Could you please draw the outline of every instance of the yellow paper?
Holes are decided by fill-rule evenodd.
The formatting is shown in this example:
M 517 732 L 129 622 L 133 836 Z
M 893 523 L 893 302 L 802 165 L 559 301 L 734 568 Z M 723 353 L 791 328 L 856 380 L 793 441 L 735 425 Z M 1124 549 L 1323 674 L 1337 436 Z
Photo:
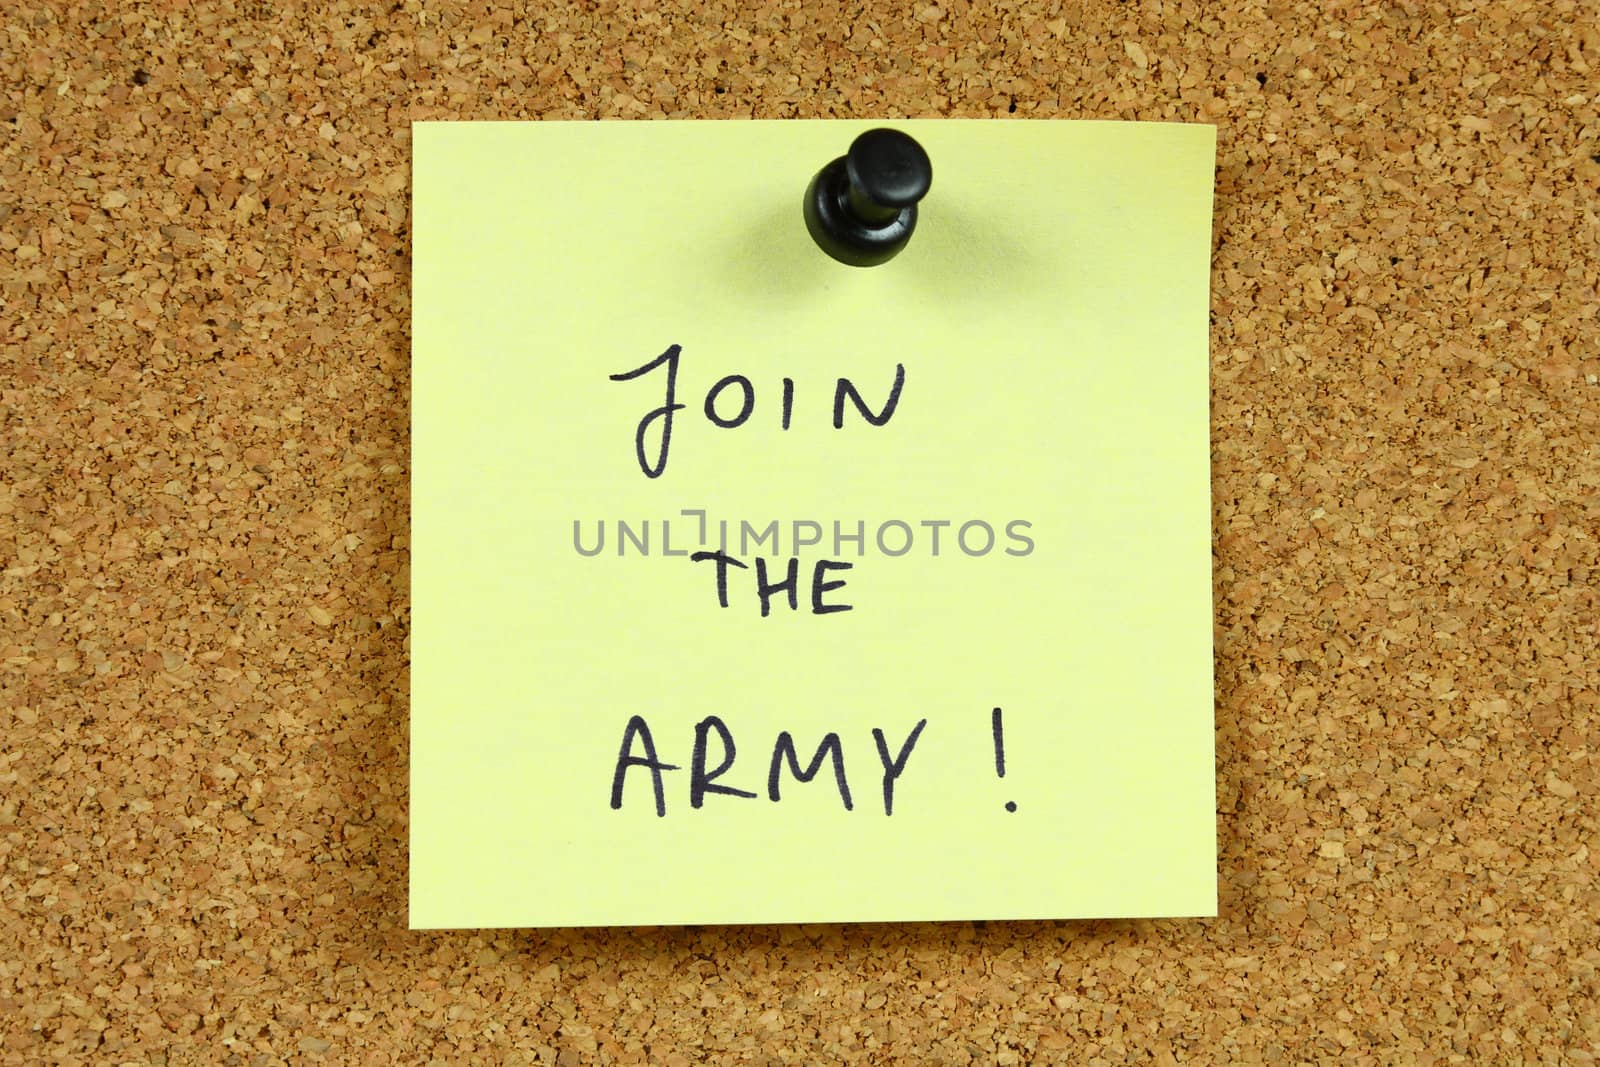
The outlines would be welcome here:
M 416 928 L 1208 915 L 1216 912 L 1207 339 L 1214 129 L 1202 126 L 1066 122 L 894 121 L 928 149 L 935 177 L 909 248 L 887 265 L 860 270 L 830 261 L 807 236 L 799 206 L 808 179 L 870 122 L 422 123 L 415 126 L 410 924 Z M 672 435 L 661 475 L 647 478 L 635 444 L 640 421 L 665 401 L 665 367 L 619 381 L 678 345 Z M 611 802 L 626 727 L 635 716 L 648 726 L 662 770 L 664 814 L 658 816 L 650 768 L 629 764 L 618 809 Z M 852 808 L 847 811 L 828 750 L 809 783 L 781 763 L 777 802 L 768 793 L 775 743 L 787 731 L 803 771 L 827 734 L 836 734 Z M 743 424 L 723 429 L 706 417 L 707 392 L 729 375 L 744 376 L 754 401 Z M 708 782 L 756 794 L 691 796 L 697 725 L 708 776 L 726 757 L 717 722 L 734 740 L 733 764 Z M 904 381 L 892 416 L 872 426 L 846 395 L 842 429 L 833 425 L 840 377 L 878 414 L 899 368 Z M 758 555 L 776 583 L 798 557 L 797 611 L 780 590 L 763 618 L 755 586 Z M 719 606 L 715 562 L 677 553 L 719 548 L 726 528 L 728 607 Z M 748 390 L 735 378 L 715 395 L 717 418 L 736 422 Z M 879 730 L 891 763 L 921 722 L 886 804 Z M 813 613 L 817 561 L 832 561 L 820 601 L 852 610 Z M 1000 708 L 1005 775 L 998 774 L 993 709 Z M 659 419 L 646 432 L 646 461 L 658 459 Z

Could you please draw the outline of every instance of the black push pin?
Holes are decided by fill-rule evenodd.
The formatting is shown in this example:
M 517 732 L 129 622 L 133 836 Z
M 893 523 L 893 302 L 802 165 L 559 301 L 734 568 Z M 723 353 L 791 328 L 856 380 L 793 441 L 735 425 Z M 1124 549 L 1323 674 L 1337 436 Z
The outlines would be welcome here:
M 909 241 L 917 221 L 917 204 L 931 188 L 931 162 L 922 147 L 908 135 L 894 129 L 880 128 L 864 132 L 853 141 L 847 155 L 829 162 L 812 180 L 805 194 L 804 213 L 807 229 L 819 247 L 837 261 L 864 268 L 884 263 L 900 252 Z

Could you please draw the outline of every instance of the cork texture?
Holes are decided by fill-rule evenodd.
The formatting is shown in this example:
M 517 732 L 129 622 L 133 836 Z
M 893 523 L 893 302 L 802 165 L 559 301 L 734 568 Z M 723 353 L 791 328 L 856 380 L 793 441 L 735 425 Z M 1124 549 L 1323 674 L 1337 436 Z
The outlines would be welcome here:
M 464 5 L 424 2 L 19 3 L 0 13 L 0 1055 L 8 1064 L 1387 1063 L 1589 1064 L 1600 1054 L 1600 772 L 1600 29 L 1588 0 L 1347 3 L 923 3 L 889 11 L 825 0 Z M 1219 126 L 1212 344 L 1220 917 L 1212 920 L 417 933 L 406 930 L 409 128 L 412 119 L 833 117 L 1185 119 Z

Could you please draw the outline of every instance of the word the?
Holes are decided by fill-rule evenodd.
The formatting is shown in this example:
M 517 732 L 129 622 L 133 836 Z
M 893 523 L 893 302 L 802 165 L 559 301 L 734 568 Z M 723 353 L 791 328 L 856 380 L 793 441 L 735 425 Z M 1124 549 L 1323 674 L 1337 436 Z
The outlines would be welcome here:
M 756 561 L 756 593 L 760 601 L 760 615 L 766 618 L 770 613 L 772 596 L 778 593 L 786 593 L 789 607 L 793 611 L 798 611 L 799 558 L 791 558 L 788 562 L 785 579 L 770 583 L 766 559 L 758 557 Z M 814 564 L 811 586 L 812 613 L 818 615 L 852 611 L 852 604 L 824 603 L 823 594 L 846 585 L 844 579 L 829 581 L 826 577 L 829 570 L 851 570 L 852 564 L 838 561 L 819 560 Z M 720 607 L 728 608 L 728 566 L 748 569 L 748 565 L 735 558 L 719 552 L 704 551 L 695 553 L 690 557 L 692 562 L 714 561 L 716 565 L 716 585 Z
M 688 795 L 691 809 L 701 809 L 708 794 L 752 800 L 758 793 L 716 781 L 732 769 L 737 753 L 732 733 L 722 719 L 713 715 L 702 719 L 694 728 Z M 766 791 L 769 801 L 780 802 L 785 771 L 800 783 L 808 783 L 818 776 L 824 761 L 831 760 L 835 784 L 845 810 L 854 811 L 846 770 L 842 743 L 837 732 L 825 734 L 806 766 L 802 769 L 794 739 L 788 731 L 778 732 L 767 769 Z M 651 776 L 656 815 L 666 817 L 665 773 L 680 770 L 680 765 L 664 763 L 659 757 L 650 727 L 641 715 L 633 715 L 626 724 L 612 780 L 610 805 L 615 811 L 622 808 L 628 770 L 634 767 L 645 768 Z M 919 720 L 892 757 L 889 742 L 880 728 L 871 729 L 882 771 L 882 797 L 885 816 L 892 816 L 895 782 L 904 774 L 908 760 L 928 720 Z M 719 753 L 716 765 L 708 767 L 711 736 L 715 735 Z M 643 754 L 635 754 L 636 744 Z
M 636 455 L 642 471 L 648 478 L 659 478 L 666 468 L 675 412 L 684 409 L 686 405 L 676 402 L 676 384 L 682 346 L 673 343 L 662 355 L 631 371 L 609 375 L 611 381 L 630 381 L 665 365 L 666 373 L 664 404 L 644 414 L 636 431 Z M 705 395 L 703 407 L 704 417 L 716 427 L 730 429 L 743 425 L 752 415 L 755 405 L 755 387 L 748 377 L 731 373 L 717 381 Z M 838 377 L 834 394 L 833 427 L 843 429 L 845 402 L 848 398 L 867 422 L 874 426 L 884 426 L 894 414 L 905 378 L 905 367 L 897 362 L 894 383 L 880 412 L 872 412 L 852 382 L 848 378 Z M 782 430 L 790 429 L 794 397 L 794 380 L 784 376 L 781 421 Z M 661 419 L 660 438 L 653 463 L 648 456 L 646 438 L 651 425 Z M 737 390 L 739 407 L 731 417 L 721 413 L 728 408 L 718 402 L 729 389 Z

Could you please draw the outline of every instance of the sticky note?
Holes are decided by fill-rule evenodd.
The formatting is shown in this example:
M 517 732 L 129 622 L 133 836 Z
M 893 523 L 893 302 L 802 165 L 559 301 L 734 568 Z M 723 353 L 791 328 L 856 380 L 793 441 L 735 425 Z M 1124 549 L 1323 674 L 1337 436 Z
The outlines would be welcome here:
M 806 233 L 800 203 L 809 178 L 872 122 L 418 123 L 414 128 L 410 919 L 413 928 L 1189 916 L 1216 912 L 1208 410 L 1208 275 L 1215 140 L 1213 128 L 1163 123 L 894 121 L 928 150 L 934 177 L 909 246 L 888 264 L 858 269 L 828 259 Z

